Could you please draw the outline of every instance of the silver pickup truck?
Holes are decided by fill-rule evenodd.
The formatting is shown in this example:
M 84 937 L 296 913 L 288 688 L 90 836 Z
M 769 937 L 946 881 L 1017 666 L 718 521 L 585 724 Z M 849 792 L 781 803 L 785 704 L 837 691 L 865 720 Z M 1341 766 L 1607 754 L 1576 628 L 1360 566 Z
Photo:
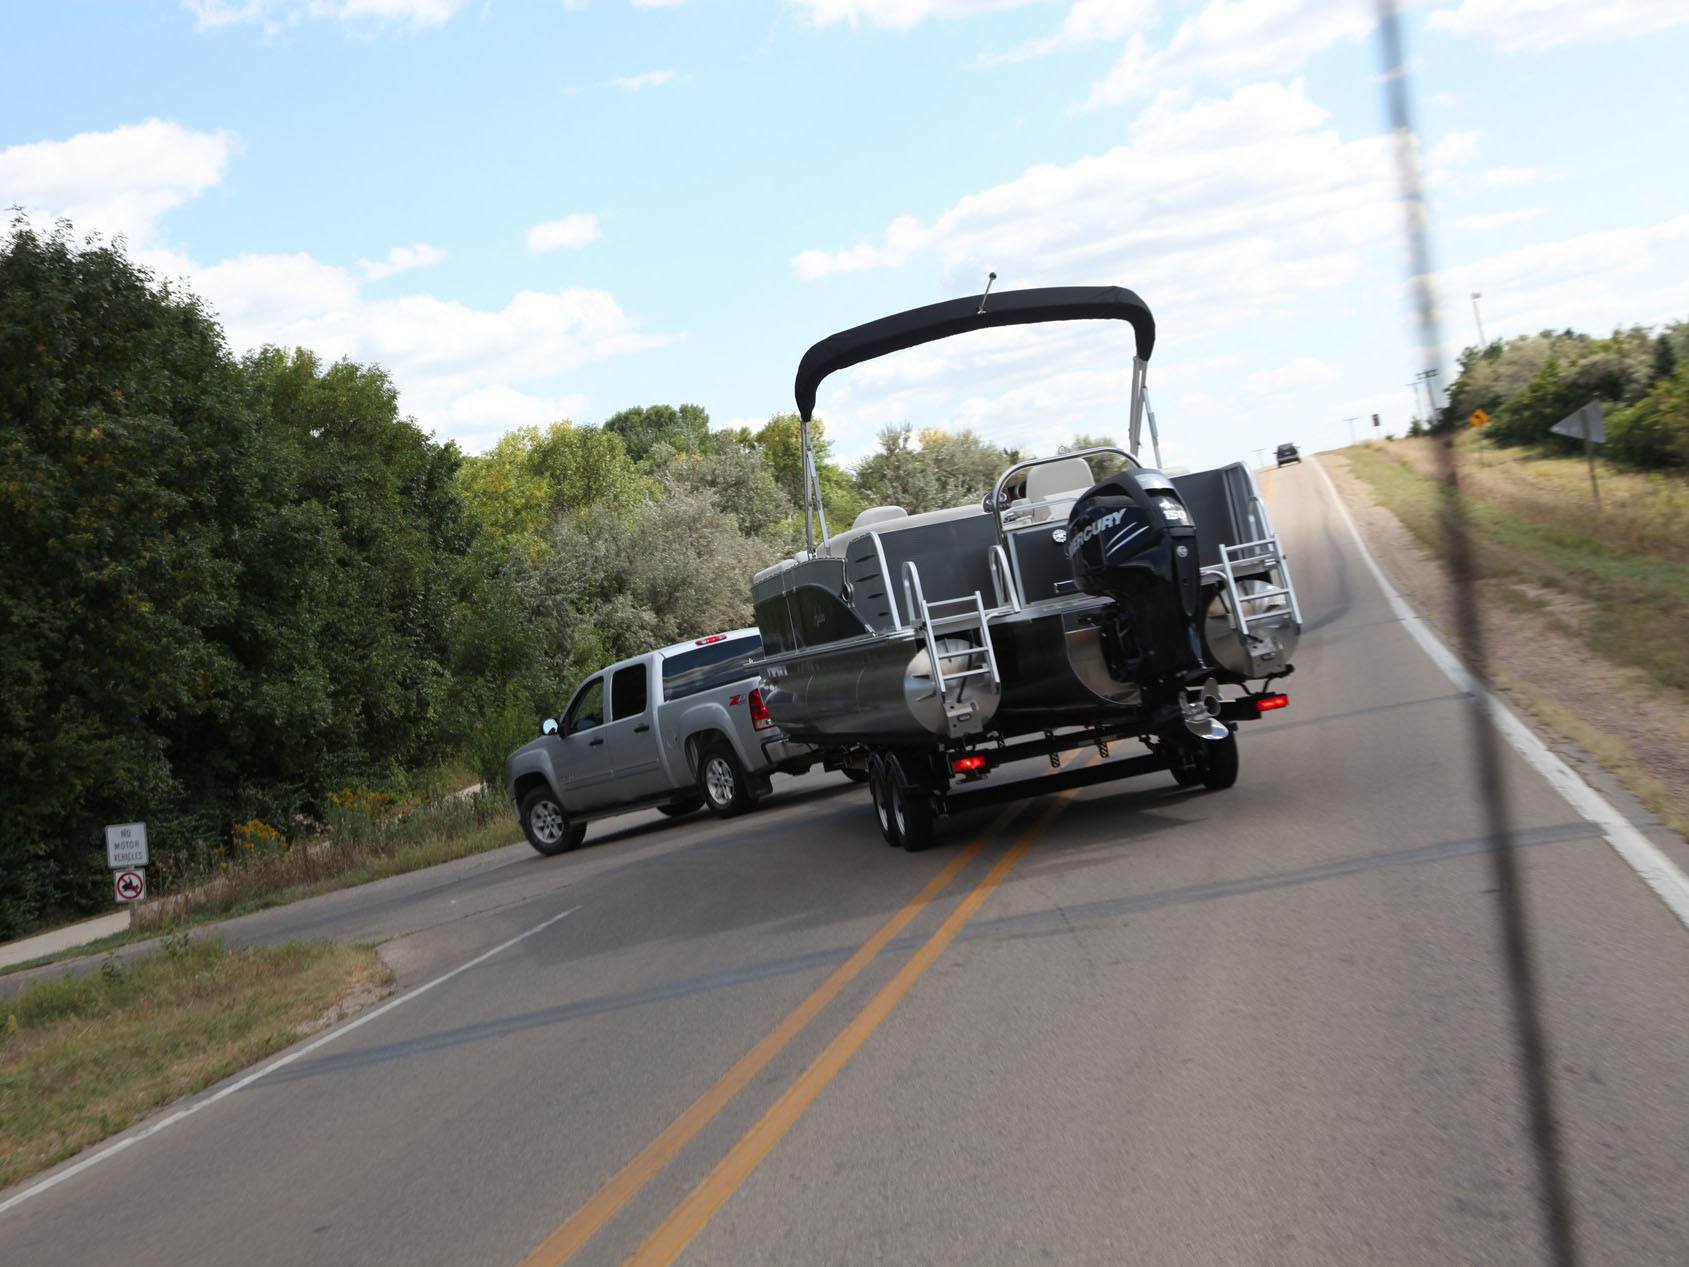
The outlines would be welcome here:
M 666 647 L 613 665 L 587 678 L 576 691 L 560 723 L 548 718 L 542 736 L 513 752 L 506 762 L 507 787 L 530 845 L 548 856 L 578 847 L 591 820 L 652 806 L 674 817 L 705 806 L 722 817 L 744 812 L 769 789 L 772 772 L 801 773 L 822 758 L 815 749 L 785 740 L 763 705 L 759 677 L 749 666 L 763 657 L 759 632 L 752 627 Z

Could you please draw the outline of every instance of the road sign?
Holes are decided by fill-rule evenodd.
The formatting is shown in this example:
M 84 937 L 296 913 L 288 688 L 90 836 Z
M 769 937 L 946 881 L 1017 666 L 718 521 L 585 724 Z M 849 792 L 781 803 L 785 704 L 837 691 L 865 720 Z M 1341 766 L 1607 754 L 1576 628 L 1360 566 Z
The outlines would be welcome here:
M 1550 428 L 1551 433 L 1574 439 L 1584 439 L 1594 443 L 1604 443 L 1607 437 L 1604 422 L 1604 416 L 1598 401 L 1591 401 Z
M 105 826 L 106 847 L 109 869 L 116 870 L 146 867 L 150 863 L 146 827 L 144 822 L 127 823 Z
M 1486 424 L 1490 417 L 1485 410 L 1478 408 L 1470 416 L 1469 421 L 1471 426 L 1475 428 L 1480 428 Z
M 142 900 L 145 896 L 146 890 L 145 872 L 142 868 L 116 871 L 114 881 L 116 902 L 125 904 Z

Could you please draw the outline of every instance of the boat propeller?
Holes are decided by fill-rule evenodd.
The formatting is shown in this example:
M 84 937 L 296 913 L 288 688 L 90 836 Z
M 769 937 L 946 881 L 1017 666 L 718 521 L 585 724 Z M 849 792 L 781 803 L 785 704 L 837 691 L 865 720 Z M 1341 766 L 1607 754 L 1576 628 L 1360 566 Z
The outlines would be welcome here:
M 1210 678 L 1199 686 L 1186 688 L 1181 694 L 1180 700 L 1182 719 L 1188 731 L 1198 738 L 1217 741 L 1226 738 L 1230 731 L 1218 719 L 1222 703 L 1216 681 Z

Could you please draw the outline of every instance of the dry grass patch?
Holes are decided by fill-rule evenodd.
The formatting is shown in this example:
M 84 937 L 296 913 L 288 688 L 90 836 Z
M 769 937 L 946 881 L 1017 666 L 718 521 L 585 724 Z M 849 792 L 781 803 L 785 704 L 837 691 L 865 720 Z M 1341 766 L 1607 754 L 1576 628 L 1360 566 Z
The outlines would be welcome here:
M 1680 477 L 1603 472 L 1603 510 L 1595 510 L 1582 460 L 1537 457 L 1528 450 L 1498 449 L 1461 439 L 1460 478 L 1472 528 L 1476 572 L 1491 596 L 1518 606 L 1544 608 L 1556 624 L 1576 634 L 1596 656 L 1640 669 L 1668 690 L 1689 693 L 1689 482 Z M 1426 547 L 1443 556 L 1441 489 L 1435 479 L 1435 440 L 1416 440 L 1344 450 L 1353 471 Z
M 200 1090 L 293 1043 L 346 999 L 372 999 L 390 987 L 390 976 L 372 948 L 300 942 L 230 951 L 219 936 L 193 940 L 181 932 L 166 938 L 160 951 L 125 965 L 109 958 L 99 971 L 42 981 L 0 1008 L 0 1189 L 125 1129 L 162 1105 Z

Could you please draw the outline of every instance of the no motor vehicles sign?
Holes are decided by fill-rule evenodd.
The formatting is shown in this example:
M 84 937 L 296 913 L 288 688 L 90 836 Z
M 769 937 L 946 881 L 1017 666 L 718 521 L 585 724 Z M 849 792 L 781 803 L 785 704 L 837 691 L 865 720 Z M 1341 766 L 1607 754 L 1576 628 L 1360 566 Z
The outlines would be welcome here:
M 123 870 L 115 873 L 115 900 L 120 903 L 130 903 L 142 900 L 145 896 L 145 874 L 143 870 Z
M 105 826 L 105 836 L 109 870 L 121 870 L 146 867 L 149 863 L 147 832 L 145 822 L 126 823 Z

